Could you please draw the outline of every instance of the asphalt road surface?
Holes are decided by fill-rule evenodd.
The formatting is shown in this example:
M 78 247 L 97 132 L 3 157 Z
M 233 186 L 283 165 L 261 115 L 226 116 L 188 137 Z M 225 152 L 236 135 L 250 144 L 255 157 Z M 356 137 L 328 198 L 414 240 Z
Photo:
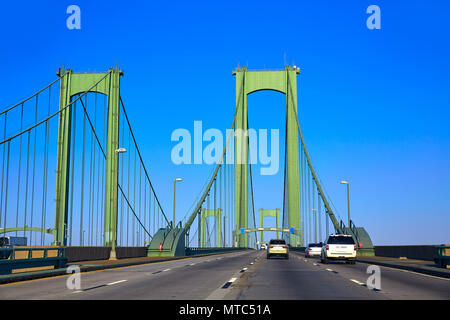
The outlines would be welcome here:
M 289 260 L 275 258 L 267 260 L 264 251 L 249 250 L 244 252 L 237 252 L 203 257 L 191 258 L 85 273 L 81 273 L 81 288 L 68 289 L 67 285 L 68 275 L 9 284 L 0 285 L 0 299 L 162 299 L 166 300 L 177 299 L 190 300 L 215 299 L 224 299 L 229 300 L 250 299 L 254 300 L 329 299 L 450 299 L 450 280 L 406 271 L 380 267 L 380 290 L 369 289 L 365 283 L 370 275 L 366 273 L 369 264 L 357 262 L 354 266 L 336 261 L 325 265 L 315 258 L 306 259 L 299 253 L 291 251 Z

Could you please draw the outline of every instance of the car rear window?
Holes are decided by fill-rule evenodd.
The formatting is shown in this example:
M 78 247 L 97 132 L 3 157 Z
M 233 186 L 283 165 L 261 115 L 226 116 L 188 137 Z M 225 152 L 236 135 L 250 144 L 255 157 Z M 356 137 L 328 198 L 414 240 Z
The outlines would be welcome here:
M 319 243 L 311 243 L 307 246 L 310 247 L 321 247 L 323 246 Z
M 333 237 L 329 237 L 328 242 L 326 243 L 331 244 L 355 244 L 355 243 L 352 237 L 339 236 L 335 236 Z
M 271 239 L 270 244 L 286 244 L 285 240 L 280 240 L 276 239 L 278 240 L 272 240 Z

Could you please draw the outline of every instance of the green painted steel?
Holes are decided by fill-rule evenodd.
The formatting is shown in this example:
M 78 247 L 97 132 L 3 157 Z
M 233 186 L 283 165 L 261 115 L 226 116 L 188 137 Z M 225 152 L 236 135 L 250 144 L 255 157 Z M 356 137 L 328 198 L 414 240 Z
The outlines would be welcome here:
M 165 228 L 160 228 L 153 237 L 147 250 L 147 256 L 152 257 L 163 257 L 184 256 L 186 247 L 185 242 L 185 228 L 181 228 L 181 223 L 172 229 L 171 225 Z
M 216 254 L 221 253 L 238 251 L 245 250 L 251 250 L 251 248 L 247 248 L 229 247 L 221 247 L 217 248 L 186 248 L 185 256 L 190 256 L 203 255 Z
M 299 170 L 299 159 L 298 155 L 299 145 L 297 129 L 296 124 L 297 120 L 297 84 L 296 75 L 299 74 L 299 69 L 287 67 L 283 70 L 272 70 L 250 71 L 245 67 L 236 69 L 233 73 L 236 77 L 236 98 L 238 109 L 236 121 L 236 204 L 236 230 L 243 228 L 247 228 L 248 224 L 248 136 L 248 119 L 247 96 L 252 93 L 263 90 L 271 90 L 280 92 L 286 95 L 286 161 L 287 173 L 286 171 L 288 206 L 286 209 L 288 216 L 288 226 L 297 230 L 295 234 L 288 234 L 290 246 L 302 246 L 303 242 L 300 227 Z M 247 234 L 237 233 L 237 246 L 242 247 L 247 245 Z M 243 82 L 244 88 L 242 94 L 238 93 L 238 85 Z
M 0 229 L 0 234 L 1 234 L 18 231 L 31 231 L 45 233 L 53 235 L 55 239 L 56 231 L 55 229 L 48 228 L 30 227 L 26 226 L 24 227 L 12 228 Z
M 70 140 L 72 105 L 70 107 L 62 111 L 59 116 L 58 138 L 57 163 L 55 199 L 55 222 L 54 227 L 56 231 L 55 236 L 53 241 L 53 245 L 58 245 L 67 246 L 67 228 L 68 206 L 69 180 L 70 158 Z M 65 73 L 60 74 L 61 79 L 60 84 L 60 99 L 59 106 L 60 110 L 70 103 L 71 95 L 71 89 L 72 71 L 69 70 Z
M 446 268 L 450 263 L 450 246 L 448 245 L 443 244 L 435 247 L 435 252 L 434 261 L 438 266 L 442 268 Z
M 280 209 L 278 208 L 276 209 L 259 209 L 260 221 L 260 227 L 264 229 L 264 218 L 267 217 L 275 217 L 276 219 L 276 228 L 279 229 L 280 227 L 280 220 L 279 213 Z M 264 235 L 263 237 L 264 232 L 260 230 L 260 243 L 264 243 Z M 276 234 L 277 239 L 281 238 L 280 237 L 280 231 L 277 231 Z
M 111 254 L 110 258 L 114 258 L 117 239 L 118 188 L 118 153 L 115 152 L 119 147 L 118 143 L 119 137 L 120 83 L 120 78 L 124 73 L 118 68 L 110 70 L 110 76 L 108 96 L 107 129 L 106 165 L 105 182 L 105 208 L 104 231 L 104 246 L 112 246 Z
M 256 228 L 252 228 L 244 229 L 244 233 L 249 233 L 256 232 L 261 231 L 259 232 L 266 231 L 271 231 L 278 232 L 289 233 L 291 232 L 291 228 L 282 228 L 268 227 L 262 228 L 264 227 L 260 227 Z M 296 232 L 300 232 L 300 229 L 295 229 L 294 227 L 294 235 L 295 233 Z
M 217 244 L 222 244 L 222 209 L 202 209 L 201 212 L 201 232 L 202 236 L 201 241 L 201 247 L 204 248 L 206 247 L 206 219 L 209 217 L 214 217 L 215 221 L 216 229 L 216 246 L 221 246 Z
M 71 69 L 63 70 L 58 74 L 61 78 L 60 85 L 60 97 L 59 108 L 64 109 L 72 100 L 73 96 L 87 91 L 100 93 L 108 96 L 108 117 L 107 140 L 106 182 L 105 215 L 105 231 L 104 242 L 105 246 L 111 246 L 116 241 L 117 225 L 117 199 L 118 157 L 115 151 L 118 147 L 120 79 L 124 72 L 117 68 L 104 73 L 74 73 Z M 67 227 L 70 157 L 71 147 L 70 142 L 72 104 L 59 114 L 57 165 L 55 199 L 55 236 L 53 245 L 67 245 Z
M 56 269 L 65 267 L 68 259 L 65 254 L 65 247 L 39 247 L 27 248 L 13 247 L 11 248 L 0 248 L 0 255 L 3 259 L 0 259 L 0 275 L 12 274 L 12 270 L 19 269 L 40 267 L 47 266 L 52 266 Z M 20 259 L 16 259 L 16 251 L 28 251 L 27 258 Z M 48 251 L 54 251 L 57 250 L 56 257 L 48 257 Z M 33 252 L 42 252 L 42 257 L 34 257 Z

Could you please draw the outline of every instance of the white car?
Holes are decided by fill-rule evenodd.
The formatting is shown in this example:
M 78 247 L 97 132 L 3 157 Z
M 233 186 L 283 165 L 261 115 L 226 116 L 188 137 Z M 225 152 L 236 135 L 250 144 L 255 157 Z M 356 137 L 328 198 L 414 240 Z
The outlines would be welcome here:
M 274 239 L 270 240 L 269 245 L 267 251 L 267 259 L 268 259 L 273 256 L 283 256 L 285 259 L 289 259 L 289 250 L 285 240 L 281 239 Z
M 260 249 L 261 250 L 266 250 L 267 248 L 267 244 L 263 243 L 265 244 L 261 244 Z
M 357 247 L 351 235 L 338 234 L 334 235 L 330 235 L 326 243 L 321 250 L 321 262 L 325 264 L 330 260 L 343 260 L 347 263 L 355 264 Z
M 322 250 L 323 243 L 310 243 L 305 249 L 305 258 L 313 257 L 314 256 L 318 257 L 321 256 L 321 248 Z

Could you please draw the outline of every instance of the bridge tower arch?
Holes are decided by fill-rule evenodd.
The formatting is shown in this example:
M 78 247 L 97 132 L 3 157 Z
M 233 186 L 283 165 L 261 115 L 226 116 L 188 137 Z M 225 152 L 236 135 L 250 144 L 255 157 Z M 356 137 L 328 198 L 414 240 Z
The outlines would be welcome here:
M 286 236 L 291 246 L 302 246 L 300 225 L 299 172 L 299 141 L 297 127 L 297 82 L 296 75 L 300 72 L 298 68 L 293 68 L 286 66 L 284 70 L 267 70 L 249 71 L 246 67 L 234 69 L 233 74 L 236 78 L 236 103 L 237 107 L 236 118 L 236 159 L 235 171 L 236 175 L 236 231 L 248 227 L 248 133 L 248 119 L 247 96 L 252 93 L 263 90 L 271 90 L 280 92 L 285 94 L 286 98 L 286 169 L 287 195 L 288 201 L 283 213 L 287 215 L 288 228 L 294 228 L 295 232 Z M 248 237 L 246 233 L 237 233 L 236 241 L 237 247 L 247 247 Z
M 264 224 L 263 224 L 265 216 L 266 217 L 275 217 L 276 221 L 276 228 L 279 229 L 280 227 L 280 220 L 279 213 L 280 209 L 279 208 L 275 209 L 261 209 L 263 208 L 259 209 L 260 223 L 260 227 L 264 229 Z M 264 231 L 260 231 L 260 243 L 264 243 Z M 280 236 L 279 231 L 276 231 L 276 235 L 277 239 L 281 237 Z
M 111 246 L 116 240 L 117 227 L 118 179 L 118 154 L 114 151 L 118 149 L 119 127 L 120 81 L 123 72 L 117 67 L 106 72 L 100 73 L 75 73 L 70 69 L 60 69 L 57 75 L 61 77 L 60 86 L 60 93 L 59 108 L 64 110 L 59 114 L 57 160 L 55 203 L 54 245 L 67 246 L 67 237 L 69 193 L 69 181 L 71 144 L 72 105 L 65 107 L 71 103 L 74 96 L 85 92 L 96 92 L 106 95 L 108 99 L 107 118 L 107 135 L 105 179 L 106 183 L 105 192 L 104 233 L 104 246 Z M 93 90 L 88 90 L 94 86 Z
M 201 235 L 202 233 L 201 242 L 201 247 L 204 248 L 206 247 L 206 218 L 210 217 L 214 217 L 215 221 L 215 225 L 217 226 L 216 231 L 216 244 L 219 248 L 220 247 L 222 243 L 222 209 L 218 208 L 220 209 L 202 209 L 201 212 Z

